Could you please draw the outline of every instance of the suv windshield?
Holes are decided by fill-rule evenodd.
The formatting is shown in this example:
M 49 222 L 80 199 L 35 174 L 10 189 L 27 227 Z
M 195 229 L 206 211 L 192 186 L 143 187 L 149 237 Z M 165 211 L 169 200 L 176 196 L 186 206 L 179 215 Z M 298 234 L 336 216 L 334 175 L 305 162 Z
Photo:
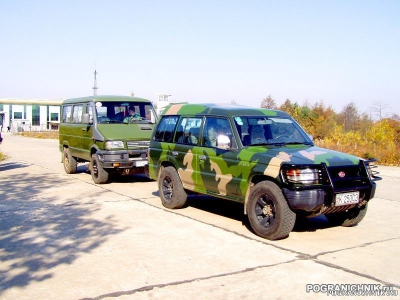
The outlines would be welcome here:
M 100 123 L 150 123 L 154 124 L 156 121 L 155 113 L 153 107 L 151 103 L 141 102 L 96 102 L 96 110 L 97 122 Z
M 234 118 L 236 127 L 242 142 L 243 146 L 247 146 L 264 144 L 271 145 L 294 144 L 313 144 L 310 138 L 294 120 L 290 118 L 275 117 L 257 116 L 238 116 Z

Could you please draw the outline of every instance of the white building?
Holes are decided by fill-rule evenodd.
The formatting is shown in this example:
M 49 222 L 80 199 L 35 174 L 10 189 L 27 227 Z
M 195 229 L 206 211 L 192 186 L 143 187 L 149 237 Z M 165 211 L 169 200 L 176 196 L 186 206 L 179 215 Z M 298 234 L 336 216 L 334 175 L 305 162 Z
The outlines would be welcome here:
M 170 102 L 169 97 L 172 95 L 166 94 L 157 94 L 158 98 L 157 97 L 156 110 L 158 115 L 160 115 L 164 109 L 164 108 L 170 104 Z
M 28 99 L 20 99 L 0 98 L 0 121 L 1 131 L 5 131 L 10 130 L 11 132 L 32 131 L 45 131 L 57 129 L 60 119 L 60 107 L 63 100 L 50 100 Z

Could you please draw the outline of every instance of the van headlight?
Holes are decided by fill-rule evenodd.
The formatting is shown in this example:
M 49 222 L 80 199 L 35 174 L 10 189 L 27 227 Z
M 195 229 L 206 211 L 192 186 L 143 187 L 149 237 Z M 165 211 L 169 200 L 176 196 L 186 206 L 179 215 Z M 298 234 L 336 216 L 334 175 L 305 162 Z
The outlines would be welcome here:
M 290 168 L 282 170 L 282 175 L 285 180 L 289 183 L 294 184 L 310 185 L 315 184 L 321 184 L 321 171 L 320 169 L 312 168 Z
M 118 149 L 122 149 L 124 148 L 124 144 L 123 141 L 106 141 L 105 145 L 105 149 L 108 150 Z

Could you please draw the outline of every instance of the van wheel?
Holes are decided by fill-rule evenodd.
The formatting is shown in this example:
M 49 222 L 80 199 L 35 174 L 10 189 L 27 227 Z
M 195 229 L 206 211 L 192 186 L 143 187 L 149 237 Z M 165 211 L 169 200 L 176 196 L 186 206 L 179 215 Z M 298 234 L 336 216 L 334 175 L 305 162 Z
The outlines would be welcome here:
M 63 150 L 63 155 L 62 160 L 64 167 L 64 169 L 67 174 L 72 174 L 76 173 L 77 169 L 77 162 L 74 157 L 70 154 L 69 148 L 65 147 Z
M 355 207 L 346 212 L 330 214 L 325 215 L 325 216 L 328 220 L 330 222 L 335 225 L 347 227 L 351 227 L 356 225 L 360 222 L 362 221 L 366 214 L 367 213 L 368 203 L 361 207 Z
M 91 173 L 94 183 L 98 184 L 102 184 L 107 183 L 109 177 L 109 173 L 103 168 L 98 159 L 98 158 L 97 154 L 92 154 L 91 159 L 91 163 L 90 161 L 91 167 Z
M 292 230 L 294 226 L 296 218 L 296 214 L 290 209 L 279 187 L 272 182 L 264 181 L 257 184 L 251 191 L 247 205 L 247 212 L 249 221 L 252 228 L 257 235 L 270 240 L 275 240 L 287 237 Z
M 176 170 L 174 167 L 167 167 L 162 169 L 158 182 L 159 188 L 159 193 L 163 206 L 172 209 L 182 208 L 185 204 L 187 199 L 187 194 L 183 188 L 182 183 Z

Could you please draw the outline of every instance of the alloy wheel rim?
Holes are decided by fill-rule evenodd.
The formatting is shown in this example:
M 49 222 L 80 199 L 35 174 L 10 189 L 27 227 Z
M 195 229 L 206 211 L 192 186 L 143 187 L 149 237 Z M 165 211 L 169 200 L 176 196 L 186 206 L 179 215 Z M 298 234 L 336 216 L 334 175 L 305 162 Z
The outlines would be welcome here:
M 173 192 L 173 186 L 171 178 L 167 177 L 165 177 L 163 181 L 162 189 L 164 197 L 169 200 L 172 198 Z
M 255 211 L 256 218 L 259 223 L 262 227 L 267 228 L 273 226 L 273 225 L 275 221 L 276 210 L 275 205 L 272 199 L 265 195 L 263 195 L 258 198 L 256 202 L 254 211 Z

